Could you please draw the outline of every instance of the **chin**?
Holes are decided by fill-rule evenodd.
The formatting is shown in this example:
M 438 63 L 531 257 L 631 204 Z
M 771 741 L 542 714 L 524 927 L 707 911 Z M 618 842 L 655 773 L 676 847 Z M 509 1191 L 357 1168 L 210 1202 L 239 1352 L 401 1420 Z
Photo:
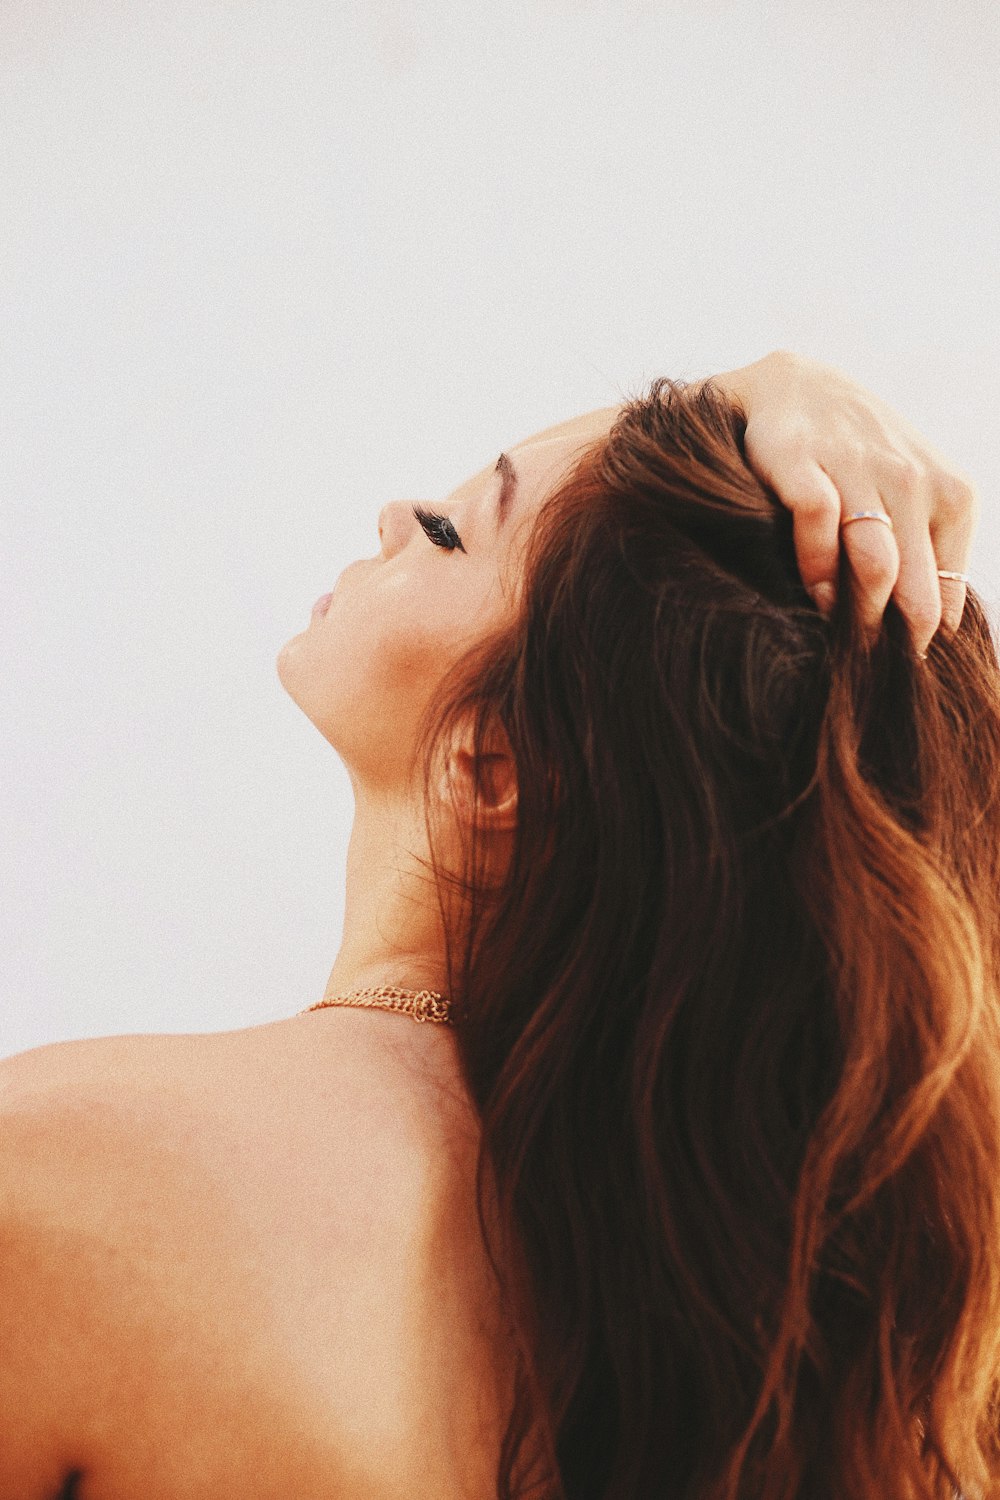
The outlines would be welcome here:
M 341 754 L 341 740 L 345 721 L 350 719 L 350 702 L 345 700 L 345 685 L 338 673 L 329 671 L 329 664 L 316 654 L 310 631 L 306 630 L 292 637 L 282 645 L 275 659 L 277 676 L 286 693 L 332 747 Z
M 275 659 L 275 669 L 280 682 L 285 689 L 291 693 L 290 682 L 292 675 L 292 665 L 294 654 L 294 644 L 299 638 L 298 634 L 287 640 L 281 647 Z
M 317 698 L 316 683 L 316 662 L 311 662 L 307 639 L 308 631 L 302 631 L 288 639 L 281 647 L 275 659 L 275 669 L 280 683 L 289 696 L 309 717 L 313 717 L 310 700 Z

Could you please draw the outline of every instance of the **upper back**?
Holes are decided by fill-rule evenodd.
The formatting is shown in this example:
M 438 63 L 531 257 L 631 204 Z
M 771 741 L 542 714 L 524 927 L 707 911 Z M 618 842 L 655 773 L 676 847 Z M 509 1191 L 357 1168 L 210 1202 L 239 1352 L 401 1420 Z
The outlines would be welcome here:
M 4 1214 L 30 1229 L 19 1286 L 21 1335 L 45 1322 L 73 1346 L 75 1368 L 51 1439 L 64 1447 L 56 1462 L 86 1470 L 86 1500 L 252 1493 L 257 1497 L 434 1496 L 444 1500 L 484 1500 L 491 1495 L 509 1391 L 509 1358 L 476 1217 L 473 1185 L 478 1132 L 460 1088 L 440 1088 L 457 1076 L 441 1042 L 385 1031 L 413 1024 L 401 1017 L 340 1011 L 225 1034 L 105 1038 L 38 1049 L 4 1063 L 0 1082 L 5 1161 L 17 1163 L 17 1189 Z

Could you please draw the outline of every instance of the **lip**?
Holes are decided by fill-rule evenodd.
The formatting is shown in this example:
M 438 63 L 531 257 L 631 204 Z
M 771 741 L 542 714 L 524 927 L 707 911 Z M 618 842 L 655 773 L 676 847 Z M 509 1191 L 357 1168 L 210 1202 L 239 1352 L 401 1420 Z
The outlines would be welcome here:
M 325 615 L 333 596 L 332 591 L 321 596 L 314 604 L 312 608 L 312 616 L 315 617 Z

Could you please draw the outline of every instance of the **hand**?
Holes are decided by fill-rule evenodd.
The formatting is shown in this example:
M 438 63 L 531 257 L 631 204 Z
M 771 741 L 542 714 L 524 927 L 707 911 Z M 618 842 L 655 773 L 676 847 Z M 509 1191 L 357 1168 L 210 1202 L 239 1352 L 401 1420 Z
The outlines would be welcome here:
M 979 505 L 974 487 L 890 407 L 832 367 L 786 351 L 777 351 L 742 369 L 712 377 L 712 383 L 737 396 L 747 416 L 745 451 L 750 466 L 792 512 L 794 543 L 802 581 L 822 611 L 829 615 L 835 602 L 840 541 L 857 580 L 862 623 L 870 637 L 876 635 L 890 596 L 909 622 L 915 649 L 922 655 L 940 626 L 950 633 L 958 629 L 967 595 L 964 583 L 939 577 L 937 569 L 966 572 Z M 840 530 L 843 517 L 863 510 L 887 512 L 894 526 L 864 519 Z

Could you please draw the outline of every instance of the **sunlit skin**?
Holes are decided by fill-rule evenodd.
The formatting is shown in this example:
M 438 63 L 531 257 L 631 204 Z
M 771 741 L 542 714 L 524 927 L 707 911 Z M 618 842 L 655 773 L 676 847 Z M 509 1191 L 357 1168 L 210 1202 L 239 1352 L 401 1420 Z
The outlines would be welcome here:
M 355 813 L 348 853 L 343 937 L 323 995 L 334 996 L 374 984 L 446 990 L 443 939 L 436 897 L 413 854 L 428 857 L 423 808 L 411 785 L 412 751 L 420 714 L 448 664 L 514 609 L 520 550 L 541 504 L 584 445 L 606 434 L 619 408 L 610 406 L 563 422 L 505 450 L 518 476 L 505 525 L 497 532 L 497 503 L 503 480 L 494 460 L 443 500 L 417 503 L 449 518 L 465 549 L 448 550 L 431 542 L 413 513 L 414 500 L 393 499 L 379 513 L 379 555 L 350 564 L 337 581 L 328 610 L 283 646 L 276 663 L 281 683 L 339 754 L 348 770 L 355 797 Z M 498 802 L 489 833 L 500 842 L 509 834 L 516 811 L 511 784 L 503 779 L 509 760 L 492 767 Z M 451 772 L 460 779 L 470 773 L 459 748 Z

